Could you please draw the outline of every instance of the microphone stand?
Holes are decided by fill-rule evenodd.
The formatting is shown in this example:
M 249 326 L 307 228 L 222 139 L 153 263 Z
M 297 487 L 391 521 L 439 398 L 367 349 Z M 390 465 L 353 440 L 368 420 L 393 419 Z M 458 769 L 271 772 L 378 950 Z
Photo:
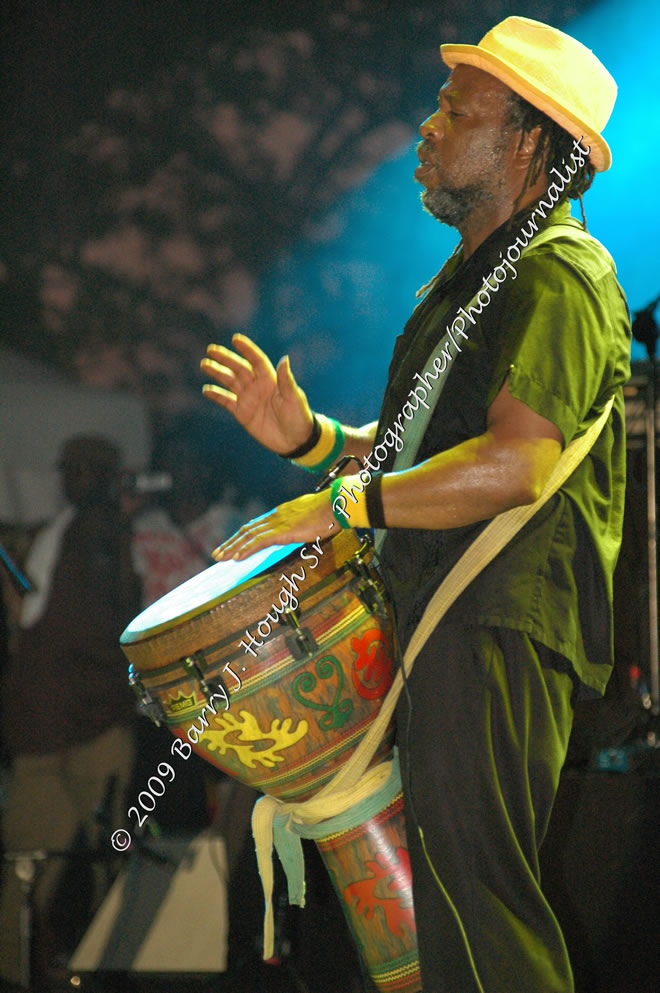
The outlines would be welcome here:
M 649 664 L 651 713 L 656 717 L 660 712 L 658 621 L 657 533 L 657 511 L 655 457 L 656 453 L 656 408 L 657 342 L 660 331 L 653 312 L 660 301 L 660 295 L 641 311 L 636 312 L 632 325 L 632 335 L 646 347 L 649 360 L 645 418 L 646 436 L 647 476 L 648 567 L 649 587 Z

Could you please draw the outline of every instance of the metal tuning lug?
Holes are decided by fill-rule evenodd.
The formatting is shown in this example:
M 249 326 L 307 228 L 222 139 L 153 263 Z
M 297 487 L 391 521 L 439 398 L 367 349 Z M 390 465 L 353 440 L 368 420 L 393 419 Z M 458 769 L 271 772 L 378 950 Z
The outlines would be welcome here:
M 356 577 L 351 583 L 351 587 L 357 596 L 370 613 L 377 612 L 386 617 L 387 611 L 383 586 L 379 576 L 366 562 L 364 556 L 372 544 L 369 536 L 365 535 L 362 544 L 355 554 L 348 560 L 348 566 Z
M 229 700 L 229 696 L 227 688 L 220 673 L 213 677 L 207 677 L 203 671 L 201 665 L 205 661 L 202 653 L 198 652 L 183 658 L 179 661 L 187 671 L 194 674 L 201 689 L 207 701 L 211 703 L 211 698 L 215 695 L 223 696 L 225 700 Z
M 287 625 L 293 630 L 285 635 L 285 642 L 290 652 L 294 659 L 299 660 L 310 656 L 319 651 L 319 647 L 311 631 L 306 627 L 301 627 L 298 617 L 297 610 L 288 608 L 284 611 L 281 622 Z
M 129 664 L 128 677 L 129 684 L 135 693 L 138 700 L 138 710 L 145 716 L 152 720 L 156 726 L 160 726 L 161 722 L 165 720 L 166 714 L 164 709 L 159 699 L 153 697 L 145 687 L 140 676 L 136 671 L 133 664 Z

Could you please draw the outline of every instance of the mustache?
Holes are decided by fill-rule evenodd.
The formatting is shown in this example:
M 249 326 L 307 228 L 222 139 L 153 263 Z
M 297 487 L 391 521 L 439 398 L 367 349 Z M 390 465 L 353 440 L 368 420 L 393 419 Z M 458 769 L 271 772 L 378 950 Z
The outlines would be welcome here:
M 417 155 L 420 160 L 430 158 L 432 155 L 432 145 L 425 139 L 421 139 L 416 145 L 416 151 Z

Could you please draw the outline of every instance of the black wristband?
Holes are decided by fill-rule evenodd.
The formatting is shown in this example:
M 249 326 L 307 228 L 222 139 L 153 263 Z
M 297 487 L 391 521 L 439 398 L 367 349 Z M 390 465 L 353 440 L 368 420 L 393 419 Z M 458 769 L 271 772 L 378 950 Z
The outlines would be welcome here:
M 321 425 L 314 413 L 312 431 L 307 441 L 291 452 L 284 454 L 280 453 L 280 457 L 287 460 L 299 458 L 305 455 L 315 447 L 321 436 Z
M 373 474 L 371 480 L 367 486 L 365 491 L 366 501 L 366 509 L 370 527 L 375 528 L 383 529 L 387 527 L 384 516 L 384 511 L 382 497 L 382 488 L 383 472 L 378 472 Z

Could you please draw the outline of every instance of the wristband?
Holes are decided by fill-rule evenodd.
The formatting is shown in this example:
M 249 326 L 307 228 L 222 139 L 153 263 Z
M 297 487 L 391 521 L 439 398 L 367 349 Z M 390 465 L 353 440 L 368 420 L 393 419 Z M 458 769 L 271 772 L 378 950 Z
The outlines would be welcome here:
M 343 529 L 356 527 L 369 528 L 370 524 L 367 512 L 366 499 L 366 493 L 369 488 L 360 479 L 360 474 L 340 478 L 333 481 L 330 488 L 330 500 L 334 517 Z
M 329 418 L 320 414 L 314 416 L 320 427 L 320 436 L 317 442 L 302 455 L 293 458 L 294 464 L 312 472 L 322 472 L 334 464 L 344 447 L 345 441 L 344 431 L 340 423 L 333 418 Z
M 372 528 L 384 529 L 387 527 L 384 516 L 384 510 L 382 496 L 382 492 L 383 472 L 373 473 L 371 481 L 367 487 L 365 492 L 367 517 Z
M 313 414 L 313 424 L 311 433 L 307 440 L 295 449 L 287 453 L 280 453 L 280 457 L 287 460 L 291 460 L 299 458 L 309 453 L 317 444 L 321 436 L 321 425 L 316 414 Z

